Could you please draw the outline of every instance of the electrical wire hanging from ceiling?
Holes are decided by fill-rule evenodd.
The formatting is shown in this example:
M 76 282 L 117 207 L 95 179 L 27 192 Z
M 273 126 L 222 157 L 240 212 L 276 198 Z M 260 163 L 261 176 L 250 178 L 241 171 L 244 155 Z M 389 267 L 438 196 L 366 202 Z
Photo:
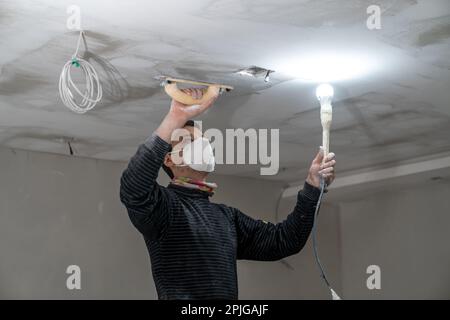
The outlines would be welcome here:
M 102 87 L 97 72 L 90 63 L 78 56 L 79 47 L 83 38 L 84 41 L 84 32 L 80 31 L 76 50 L 71 59 L 64 66 L 61 73 L 59 81 L 59 91 L 61 99 L 65 106 L 77 113 L 82 114 L 92 109 L 102 99 Z M 83 93 L 73 81 L 71 75 L 71 70 L 73 66 L 80 69 L 83 72 L 85 81 L 85 88 Z M 78 99 L 74 98 L 78 95 Z M 77 100 L 82 100 L 78 102 Z

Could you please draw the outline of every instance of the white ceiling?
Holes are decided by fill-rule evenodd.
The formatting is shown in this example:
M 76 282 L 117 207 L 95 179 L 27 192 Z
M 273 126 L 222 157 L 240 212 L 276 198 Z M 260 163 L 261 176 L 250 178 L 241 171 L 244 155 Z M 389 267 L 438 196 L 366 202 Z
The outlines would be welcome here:
M 62 139 L 73 138 L 73 146 L 77 156 L 114 160 L 128 160 L 140 142 L 156 128 L 169 108 L 169 100 L 154 77 L 163 74 L 201 80 L 218 81 L 236 86 L 236 90 L 221 97 L 214 107 L 200 117 L 205 128 L 280 128 L 280 169 L 279 175 L 260 177 L 290 182 L 300 180 L 321 142 L 321 132 L 318 103 L 314 96 L 315 84 L 301 79 L 295 74 L 296 64 L 325 52 L 336 56 L 363 57 L 369 59 L 374 68 L 354 78 L 333 82 L 336 91 L 331 148 L 339 157 L 338 171 L 358 170 L 362 168 L 389 165 L 412 158 L 450 151 L 450 0 L 396 0 L 376 1 L 382 7 L 381 30 L 368 30 L 366 9 L 373 1 L 280 0 L 182 1 L 72 1 L 0 0 L 0 144 L 9 147 L 67 154 L 69 149 Z M 74 52 L 78 35 L 66 29 L 67 7 L 75 3 L 81 7 L 82 28 L 86 30 L 90 60 L 100 73 L 105 92 L 103 101 L 93 110 L 83 115 L 74 114 L 59 101 L 57 84 L 61 68 Z M 269 86 L 259 79 L 247 79 L 232 73 L 251 64 L 275 70 Z M 259 166 L 221 165 L 217 173 L 259 177 Z

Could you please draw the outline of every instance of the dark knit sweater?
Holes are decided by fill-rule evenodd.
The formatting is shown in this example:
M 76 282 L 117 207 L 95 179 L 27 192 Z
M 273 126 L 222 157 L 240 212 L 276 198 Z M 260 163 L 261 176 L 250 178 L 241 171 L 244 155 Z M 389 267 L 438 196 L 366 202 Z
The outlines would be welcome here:
M 313 223 L 315 206 L 319 195 L 319 189 L 305 183 L 303 190 L 298 193 L 296 206 L 291 214 L 281 223 L 276 224 L 253 219 L 235 208 L 210 202 L 209 198 L 210 194 L 204 191 L 171 184 L 167 187 L 160 186 L 156 181 L 157 176 L 165 155 L 170 150 L 170 144 L 154 134 L 140 146 L 128 165 L 121 178 L 120 199 L 127 209 L 133 225 L 142 233 L 150 255 L 153 276 L 159 299 L 238 299 L 236 259 L 268 261 L 277 260 L 298 253 L 304 246 L 309 236 Z

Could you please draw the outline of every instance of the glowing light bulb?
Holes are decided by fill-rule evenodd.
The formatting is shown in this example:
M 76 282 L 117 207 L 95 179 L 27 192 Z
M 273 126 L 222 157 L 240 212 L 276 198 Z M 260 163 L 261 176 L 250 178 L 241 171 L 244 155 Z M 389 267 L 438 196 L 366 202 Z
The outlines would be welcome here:
M 325 83 L 318 86 L 316 90 L 316 95 L 319 101 L 323 100 L 324 99 L 331 99 L 334 95 L 334 91 L 333 87 L 329 84 Z

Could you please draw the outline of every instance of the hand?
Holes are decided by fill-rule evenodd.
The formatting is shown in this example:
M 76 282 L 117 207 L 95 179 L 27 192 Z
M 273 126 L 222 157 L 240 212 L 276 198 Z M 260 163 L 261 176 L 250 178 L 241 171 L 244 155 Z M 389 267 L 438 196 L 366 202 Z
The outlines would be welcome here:
M 202 113 L 210 107 L 211 107 L 217 98 L 216 96 L 200 105 L 186 105 L 172 99 L 170 110 L 168 116 L 178 121 L 183 124 L 188 120 L 195 117 Z M 184 89 L 180 91 L 182 91 L 195 99 L 201 99 L 203 95 L 203 91 L 200 89 Z
M 335 178 L 335 174 L 334 167 L 336 163 L 335 157 L 334 153 L 330 152 L 327 156 L 324 163 L 322 164 L 324 156 L 322 147 L 312 162 L 308 175 L 306 182 L 315 187 L 320 188 L 320 175 L 324 178 L 327 185 L 331 184 Z
M 200 105 L 196 105 L 188 106 L 178 102 L 172 99 L 171 106 L 169 112 L 163 120 L 160 125 L 154 132 L 162 139 L 169 143 L 171 143 L 172 132 L 173 133 L 175 129 L 181 128 L 187 121 L 196 116 L 200 114 L 213 105 L 218 96 L 216 96 L 207 101 Z M 197 99 L 203 96 L 202 90 L 198 89 L 186 89 L 182 91 L 188 94 Z

